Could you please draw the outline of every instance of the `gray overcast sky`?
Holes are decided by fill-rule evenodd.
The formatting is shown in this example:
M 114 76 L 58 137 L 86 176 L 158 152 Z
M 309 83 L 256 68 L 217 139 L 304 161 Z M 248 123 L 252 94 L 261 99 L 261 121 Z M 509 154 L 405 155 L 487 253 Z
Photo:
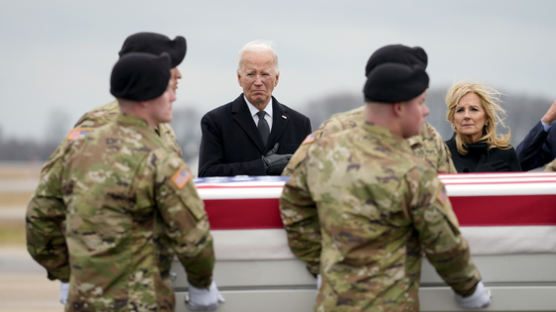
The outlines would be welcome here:
M 155 31 L 171 36 L 182 35 L 188 40 L 188 53 L 180 68 L 183 74 L 175 107 L 194 105 L 204 112 L 230 101 L 241 92 L 236 80 L 237 53 L 244 43 L 256 39 L 272 40 L 279 56 L 281 72 L 280 82 L 274 93 L 280 101 L 302 112 L 306 102 L 332 93 L 344 91 L 360 92 L 364 81 L 363 69 L 369 55 L 382 45 L 393 43 L 422 46 L 428 52 L 431 87 L 443 87 L 462 79 L 482 81 L 506 90 L 556 99 L 556 84 L 554 72 L 556 65 L 556 1 L 534 1 L 529 0 L 495 1 L 480 0 L 466 1 L 373 1 L 369 0 L 345 1 L 282 0 L 273 2 L 263 1 L 182 1 L 105 0 L 87 1 L 65 0 L 0 0 L 0 117 L 0 126 L 3 137 L 31 138 L 44 139 L 52 123 L 60 122 L 69 128 L 83 112 L 112 100 L 108 90 L 109 74 L 125 36 L 140 31 Z M 55 115 L 66 116 L 66 120 L 54 121 Z

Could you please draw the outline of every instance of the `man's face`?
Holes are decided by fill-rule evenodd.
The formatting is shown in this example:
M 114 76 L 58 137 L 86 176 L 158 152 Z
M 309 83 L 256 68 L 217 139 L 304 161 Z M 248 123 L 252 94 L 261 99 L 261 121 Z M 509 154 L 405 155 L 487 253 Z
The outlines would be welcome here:
M 402 116 L 402 137 L 407 138 L 419 134 L 420 130 L 425 122 L 425 118 L 430 112 L 428 108 L 425 103 L 426 95 L 426 91 L 409 101 L 402 103 L 404 112 Z
M 177 67 L 175 67 L 171 69 L 171 71 L 170 86 L 174 92 L 175 94 L 175 92 L 178 87 L 178 80 L 182 78 L 182 77 L 181 73 Z
M 167 88 L 164 93 L 160 96 L 154 99 L 150 100 L 149 106 L 151 107 L 150 112 L 151 118 L 157 125 L 161 123 L 167 123 L 171 122 L 173 118 L 172 109 L 172 103 L 176 100 L 176 96 L 171 81 L 170 81 Z
M 274 88 L 278 84 L 279 74 L 276 73 L 273 55 L 271 52 L 245 52 L 243 55 L 243 60 L 241 67 L 238 71 L 238 81 L 243 90 L 244 94 L 249 101 L 260 110 L 264 109 L 269 102 Z

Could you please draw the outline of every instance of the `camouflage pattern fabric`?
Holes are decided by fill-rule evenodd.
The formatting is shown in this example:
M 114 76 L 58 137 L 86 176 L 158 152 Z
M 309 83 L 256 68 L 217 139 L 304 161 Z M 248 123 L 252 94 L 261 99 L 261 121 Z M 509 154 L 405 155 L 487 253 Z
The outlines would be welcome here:
M 65 246 L 65 238 L 63 233 L 65 214 L 65 206 L 62 200 L 61 185 L 60 185 L 62 166 L 61 162 L 68 145 L 73 140 L 85 135 L 94 129 L 115 121 L 120 114 L 118 102 L 114 101 L 108 104 L 98 107 L 83 115 L 76 124 L 68 136 L 57 148 L 42 167 L 39 184 L 27 208 L 27 215 L 36 218 L 40 218 L 40 222 L 36 224 L 27 217 L 27 245 L 29 253 L 37 262 L 47 269 L 47 277 L 52 280 L 58 279 L 64 282 L 69 281 L 68 255 Z M 159 124 L 157 131 L 164 143 L 181 157 L 182 153 L 173 130 L 169 124 Z M 173 253 L 169 250 L 159 260 L 168 262 L 168 266 L 172 261 Z M 169 275 L 169 271 L 164 273 Z
M 26 218 L 28 249 L 32 256 L 47 269 L 49 279 L 70 280 L 71 287 L 66 311 L 174 311 L 174 296 L 169 274 L 173 254 L 167 252 L 171 246 L 186 269 L 190 284 L 202 288 L 210 285 L 214 263 L 214 253 L 208 223 L 203 204 L 197 193 L 188 168 L 174 151 L 168 148 L 156 133 L 142 119 L 119 114 L 116 121 L 85 135 L 67 142 L 56 160 L 45 163 L 37 193 L 29 204 Z M 62 200 L 58 197 L 61 190 Z
M 62 160 L 64 148 L 68 145 L 67 140 L 64 143 L 60 144 L 41 169 L 39 184 L 34 195 L 27 206 L 26 217 L 26 232 L 27 250 L 34 259 L 47 270 L 47 275 L 48 279 L 53 280 L 59 279 L 63 282 L 69 282 L 69 258 L 64 234 L 65 224 L 65 205 L 62 198 L 61 187 Z
M 294 168 L 290 178 L 284 187 L 280 202 L 280 211 L 292 252 L 307 263 L 311 272 L 322 276 L 322 283 L 314 311 L 419 311 L 418 290 L 423 252 L 446 283 L 462 296 L 470 295 L 481 278 L 471 259 L 468 244 L 459 231 L 459 226 L 442 183 L 432 169 L 413 155 L 408 141 L 379 126 L 363 123 L 347 130 L 324 135 L 308 144 L 307 156 Z
M 425 123 L 419 135 L 414 136 L 408 139 L 414 154 L 423 159 L 438 173 L 457 173 L 454 165 L 452 161 L 450 152 L 439 133 L 429 123 Z M 308 143 L 321 137 L 347 129 L 356 127 L 359 124 L 364 122 L 364 113 L 365 105 L 364 106 L 342 113 L 335 114 L 323 123 L 320 128 L 312 133 L 304 143 Z M 308 145 L 302 144 L 291 158 L 289 163 L 283 171 L 282 175 L 290 175 L 297 164 L 304 158 L 307 153 Z
M 77 122 L 73 128 L 97 128 L 115 120 L 120 113 L 118 101 L 116 100 L 105 105 L 96 108 L 83 115 Z M 157 132 L 167 147 L 173 150 L 181 157 L 183 157 L 181 149 L 179 145 L 174 131 L 170 124 L 164 123 L 158 125 Z
M 556 171 L 556 159 L 555 159 L 550 162 L 550 163 L 546 165 L 545 170 L 546 171 Z

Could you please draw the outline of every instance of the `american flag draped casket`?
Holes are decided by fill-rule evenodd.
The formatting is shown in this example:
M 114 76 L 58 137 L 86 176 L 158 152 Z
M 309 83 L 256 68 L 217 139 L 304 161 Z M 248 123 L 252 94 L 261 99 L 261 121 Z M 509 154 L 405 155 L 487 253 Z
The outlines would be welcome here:
M 540 172 L 440 175 L 440 179 L 444 182 L 463 234 L 469 242 L 474 259 L 486 283 L 493 291 L 492 310 L 537 311 L 556 311 L 556 173 Z M 239 176 L 230 178 L 200 178 L 195 181 L 200 196 L 204 200 L 214 239 L 217 260 L 215 277 L 222 291 L 231 299 L 222 307 L 223 311 L 258 311 L 257 301 L 264 305 L 270 300 L 280 302 L 275 311 L 309 311 L 314 298 L 314 280 L 289 250 L 286 235 L 283 229 L 278 208 L 279 197 L 287 177 L 256 177 Z M 427 262 L 423 268 L 420 296 L 422 311 L 457 310 L 451 290 L 447 288 Z M 178 297 L 186 295 L 179 290 L 185 290 L 187 283 L 182 269 L 175 265 L 178 276 L 175 282 Z M 294 302 L 292 306 L 284 305 L 286 301 Z

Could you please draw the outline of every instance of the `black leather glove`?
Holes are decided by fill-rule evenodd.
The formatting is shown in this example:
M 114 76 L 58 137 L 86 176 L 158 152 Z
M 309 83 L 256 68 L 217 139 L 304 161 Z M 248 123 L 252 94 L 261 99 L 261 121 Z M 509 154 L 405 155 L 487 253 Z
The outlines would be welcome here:
M 276 143 L 272 150 L 271 150 L 264 156 L 262 158 L 265 167 L 265 171 L 267 175 L 280 175 L 285 167 L 288 163 L 292 155 L 293 154 L 275 154 L 278 149 L 279 143 Z

